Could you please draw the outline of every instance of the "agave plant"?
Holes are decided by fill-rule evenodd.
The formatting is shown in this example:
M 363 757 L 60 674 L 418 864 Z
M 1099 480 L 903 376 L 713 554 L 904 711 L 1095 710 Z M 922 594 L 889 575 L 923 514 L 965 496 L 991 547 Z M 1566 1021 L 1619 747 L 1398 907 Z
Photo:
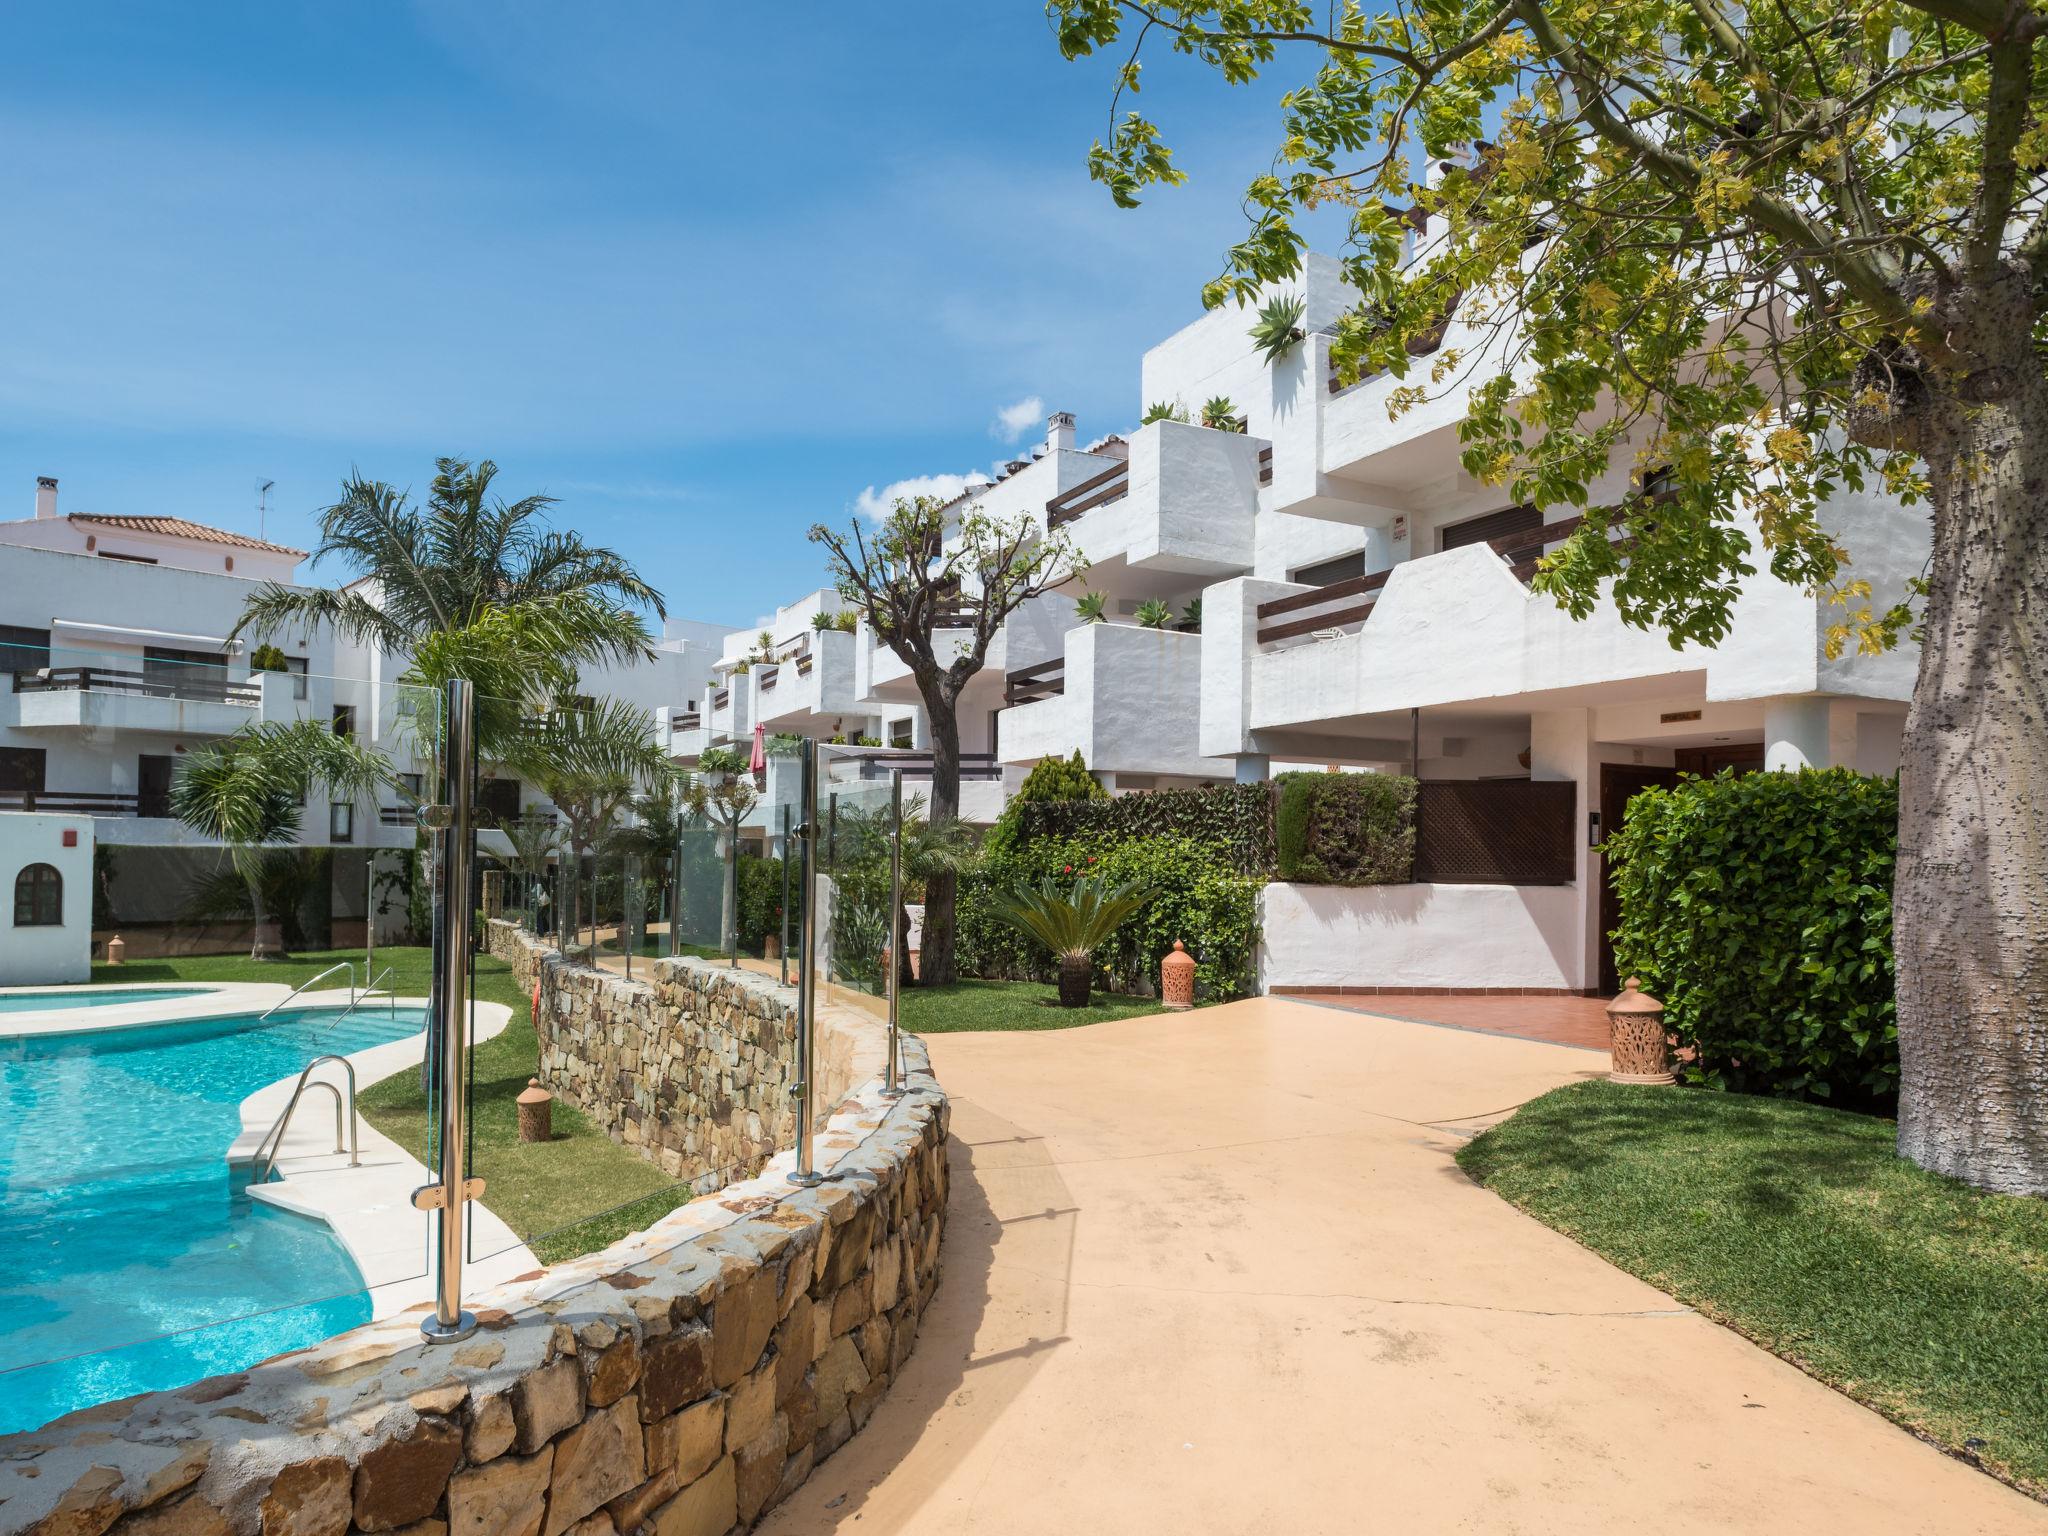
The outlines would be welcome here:
M 1036 887 L 1022 886 L 997 899 L 997 914 L 1051 950 L 1058 963 L 1058 994 L 1061 1007 L 1084 1007 L 1089 1000 L 1093 953 L 1113 936 L 1119 926 L 1143 904 L 1145 897 L 1132 885 L 1111 886 L 1105 880 L 1083 877 L 1065 891 L 1049 878 Z
M 1157 599 L 1151 599 L 1139 606 L 1134 615 L 1135 620 L 1140 626 L 1156 629 L 1164 629 L 1170 626 L 1173 621 L 1173 611 L 1163 602 Z
M 1257 320 L 1249 330 L 1250 338 L 1269 364 L 1276 362 L 1297 343 L 1304 339 L 1301 323 L 1305 310 L 1304 300 L 1298 296 L 1284 296 L 1273 299 L 1259 310 Z
M 811 615 L 810 626 L 814 632 L 824 632 L 834 630 L 837 626 L 837 620 L 834 613 L 824 610 L 820 610 Z
M 1082 623 L 1097 624 L 1104 622 L 1106 615 L 1106 598 L 1104 593 L 1094 591 L 1084 593 L 1076 599 L 1076 616 Z
M 1202 598 L 1198 596 L 1188 602 L 1183 609 L 1179 627 L 1185 632 L 1200 632 L 1202 617 Z
M 1153 402 L 1147 409 L 1141 418 L 1140 426 L 1162 421 L 1171 421 L 1185 424 L 1190 420 L 1186 405 L 1178 400 L 1170 402 L 1164 401 Z
M 1240 433 L 1244 427 L 1234 403 L 1228 396 L 1215 396 L 1206 401 L 1201 410 L 1200 423 L 1204 428 Z

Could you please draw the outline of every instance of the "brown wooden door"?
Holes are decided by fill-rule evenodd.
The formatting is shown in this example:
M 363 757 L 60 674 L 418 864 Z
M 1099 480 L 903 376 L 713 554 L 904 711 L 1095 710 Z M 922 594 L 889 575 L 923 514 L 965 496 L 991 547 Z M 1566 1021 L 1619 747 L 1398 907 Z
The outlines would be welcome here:
M 1601 836 L 1603 843 L 1623 827 L 1628 802 L 1638 791 L 1651 786 L 1667 786 L 1677 783 L 1679 769 L 1648 765 L 1604 764 L 1601 771 L 1600 788 Z M 1618 895 L 1603 857 L 1600 898 L 1599 984 L 1603 994 L 1612 995 L 1620 991 L 1611 934 L 1620 922 Z

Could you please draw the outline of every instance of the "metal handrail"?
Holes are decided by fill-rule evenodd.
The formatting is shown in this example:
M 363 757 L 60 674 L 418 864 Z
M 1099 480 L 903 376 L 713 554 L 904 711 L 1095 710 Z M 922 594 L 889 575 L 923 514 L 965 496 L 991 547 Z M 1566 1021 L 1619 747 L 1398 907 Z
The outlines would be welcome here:
M 334 1028 L 362 1004 L 370 1000 L 380 980 L 388 979 L 394 967 L 387 966 L 378 976 L 369 980 L 358 995 L 352 991 L 351 1002 L 325 1025 L 326 1030 Z M 391 1015 L 395 1020 L 395 990 L 388 994 Z
M 327 1062 L 336 1062 L 342 1065 L 347 1076 L 348 1088 L 346 1104 L 347 1146 L 343 1146 L 343 1097 L 333 1083 L 321 1080 L 312 1084 L 334 1093 L 336 1101 L 336 1153 L 346 1150 L 350 1153 L 349 1167 L 360 1167 L 359 1144 L 356 1115 L 356 1078 L 353 1066 L 343 1055 L 325 1054 L 308 1063 L 302 1072 L 288 1104 L 271 1129 L 258 1144 L 255 1160 L 261 1164 L 254 1177 L 254 1182 L 265 1182 L 274 1170 L 288 1123 L 309 1083 L 308 1078 L 315 1068 Z
M 293 989 L 286 997 L 263 1012 L 259 1017 L 259 1022 L 266 1020 L 274 1013 L 288 1004 L 306 990 L 338 971 L 345 971 L 349 974 L 351 1001 L 352 1006 L 356 996 L 354 962 L 344 961 L 331 966 Z

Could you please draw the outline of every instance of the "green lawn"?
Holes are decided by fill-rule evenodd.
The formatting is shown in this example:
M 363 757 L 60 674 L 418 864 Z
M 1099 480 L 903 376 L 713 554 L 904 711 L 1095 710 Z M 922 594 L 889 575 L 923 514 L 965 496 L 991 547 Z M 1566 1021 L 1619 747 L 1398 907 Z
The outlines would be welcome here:
M 528 1145 L 517 1140 L 516 1098 L 538 1067 L 529 999 L 520 994 L 505 963 L 488 956 L 476 957 L 476 1000 L 508 1004 L 513 1014 L 504 1031 L 473 1049 L 475 1172 L 486 1179 L 485 1204 L 522 1236 L 545 1263 L 594 1250 L 650 1222 L 690 1198 L 690 1190 L 612 1140 L 575 1109 L 558 1101 L 552 1109 L 553 1141 Z M 183 957 L 94 966 L 95 982 L 218 981 L 300 982 L 339 960 L 361 959 L 361 950 L 305 953 L 286 960 L 254 961 L 245 956 Z M 404 1072 L 364 1089 L 358 1101 L 366 1120 L 425 1162 L 428 1119 L 416 1072 Z M 392 986 L 402 995 L 425 996 L 430 954 L 425 948 L 378 948 L 377 971 L 393 966 Z
M 1460 1150 L 1466 1172 L 1523 1210 L 1868 1405 L 2040 1495 L 2048 1487 L 2048 1200 L 1980 1194 L 1895 1157 L 1893 1122 L 1801 1103 L 1686 1089 L 1653 1089 L 1587 1081 L 1547 1093 Z
M 904 987 L 899 994 L 899 1019 L 902 1029 L 917 1034 L 975 1031 L 1059 1029 L 1160 1012 L 1157 1000 L 1096 992 L 1086 1008 L 1064 1009 L 1057 1005 L 1057 988 L 1050 984 L 1020 981 L 963 980 L 945 987 Z

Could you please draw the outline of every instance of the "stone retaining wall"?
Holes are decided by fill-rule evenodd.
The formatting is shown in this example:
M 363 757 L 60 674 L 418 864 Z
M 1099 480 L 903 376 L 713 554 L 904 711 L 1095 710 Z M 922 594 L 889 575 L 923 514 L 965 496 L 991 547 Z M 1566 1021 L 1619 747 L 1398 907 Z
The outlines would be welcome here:
M 938 1280 L 948 1111 L 920 1041 L 903 1040 L 908 1096 L 891 1102 L 868 1077 L 846 1094 L 818 1139 L 818 1161 L 829 1182 L 808 1190 L 788 1183 L 789 1153 L 777 1154 L 756 1177 L 693 1201 L 619 1244 L 470 1300 L 483 1326 L 463 1344 L 430 1348 L 418 1337 L 419 1312 L 386 1319 L 236 1374 L 75 1413 L 35 1433 L 0 1438 L 0 1536 L 333 1536 L 400 1531 L 405 1536 L 715 1536 L 751 1525 L 863 1425 L 905 1359 Z
M 793 994 L 768 976 L 690 957 L 650 962 L 645 978 L 634 981 L 566 961 L 508 921 L 491 922 L 490 951 L 508 959 L 529 996 L 538 976 L 541 1006 L 536 1016 L 542 1083 L 582 1111 L 616 1140 L 641 1153 L 673 1178 L 693 1180 L 702 1191 L 755 1173 L 777 1147 L 792 1144 L 795 1121 L 789 1089 L 797 1080 L 797 1028 Z M 849 1085 L 824 1084 L 822 1103 Z

